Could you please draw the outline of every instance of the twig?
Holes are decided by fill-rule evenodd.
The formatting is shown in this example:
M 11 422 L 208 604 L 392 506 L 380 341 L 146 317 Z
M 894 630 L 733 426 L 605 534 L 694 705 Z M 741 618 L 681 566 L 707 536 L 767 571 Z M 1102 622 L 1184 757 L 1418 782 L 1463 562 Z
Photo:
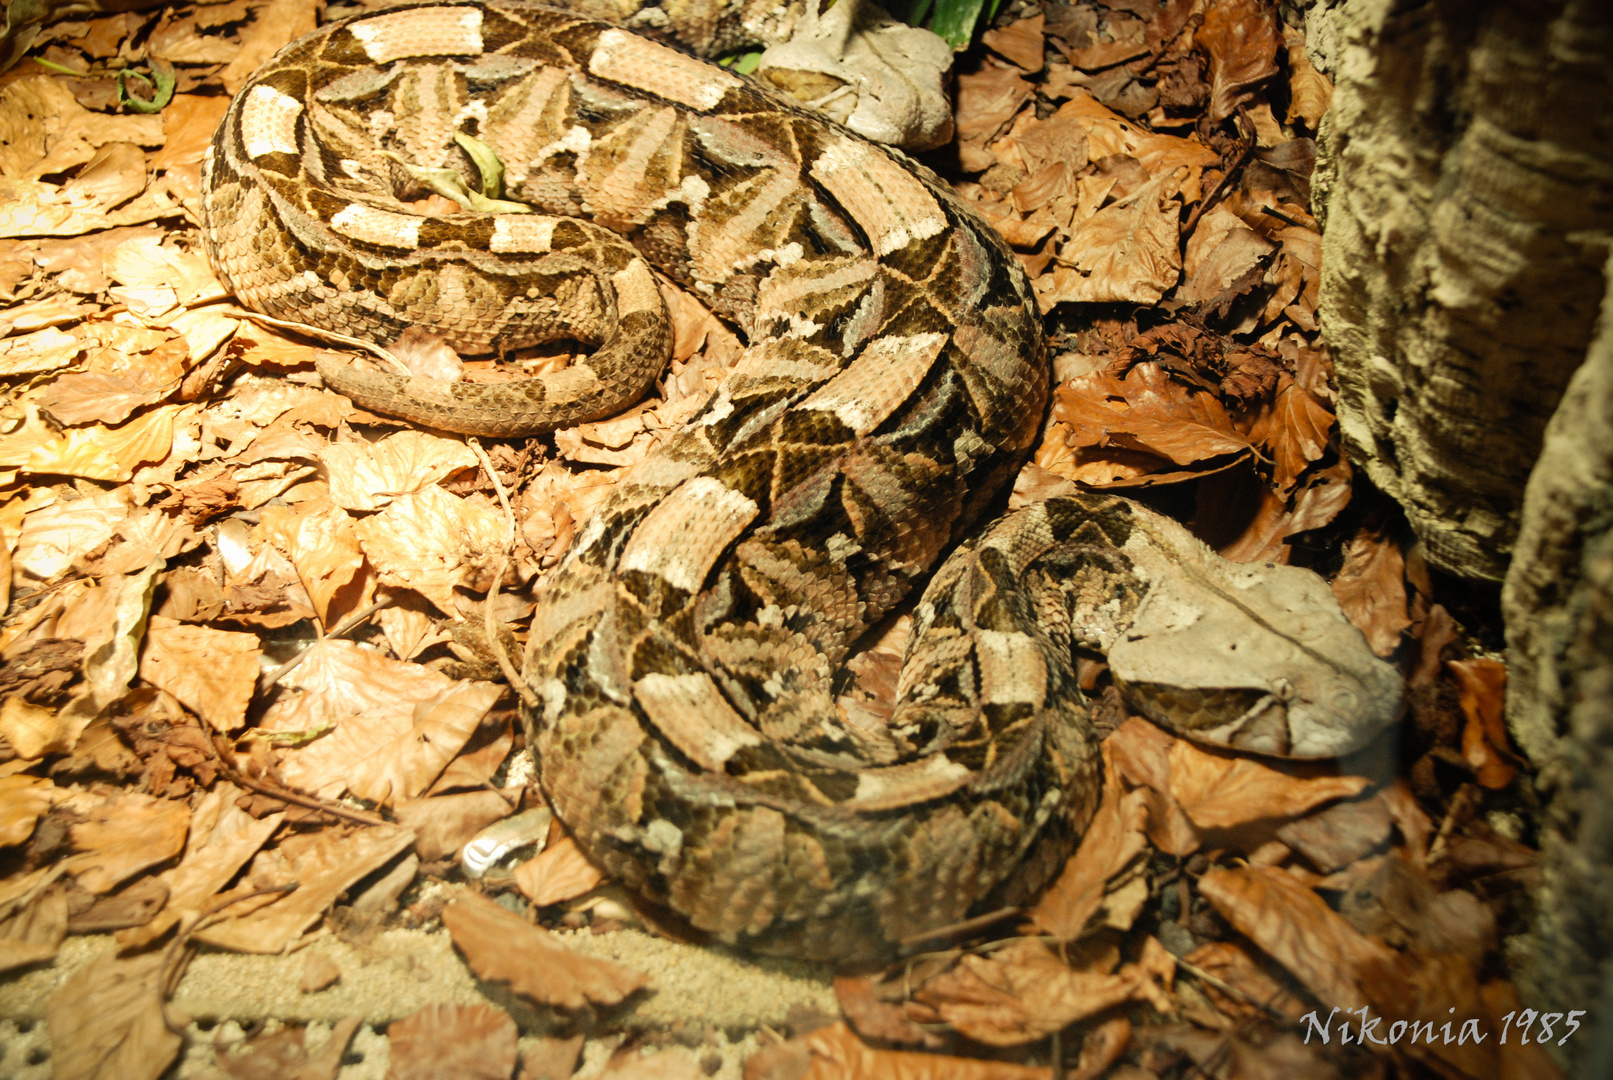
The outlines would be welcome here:
M 1240 172 L 1256 145 L 1256 137 L 1251 124 L 1246 131 L 1246 115 L 1241 106 L 1236 116 L 1240 137 L 1239 149 L 1219 179 L 1193 210 L 1182 229 L 1182 236 L 1190 235 L 1202 215 L 1218 202 L 1231 179 Z
M 1260 209 L 1262 213 L 1268 216 L 1281 221 L 1291 226 L 1302 228 L 1306 227 L 1303 223 L 1281 211 L 1268 206 L 1261 206 Z
M 944 938 L 955 940 L 966 936 L 980 929 L 1020 914 L 1022 909 L 1015 907 L 1006 907 L 955 923 L 903 938 L 897 943 L 900 948 L 908 948 Z M 1010 940 L 1021 940 L 1017 937 Z
M 508 537 L 484 604 L 484 631 L 488 645 L 511 687 L 528 709 L 536 710 L 541 707 L 541 702 L 533 691 L 527 686 L 505 650 L 498 634 L 494 611 L 496 598 L 504 575 L 510 564 L 516 533 L 515 520 L 510 502 L 489 457 L 476 438 L 468 438 L 467 442 L 487 474 L 504 511 Z
M 1175 964 L 1197 979 L 1251 1006 L 1267 1011 L 1278 1019 L 1287 1020 L 1287 1016 L 1272 1003 L 1276 998 L 1262 1002 L 1246 992 L 1229 984 L 1199 967 L 1179 957 L 1173 957 Z
M 1464 783 L 1453 797 L 1449 807 L 1434 837 L 1430 843 L 1426 857 L 1426 865 L 1432 867 L 1445 858 L 1449 837 L 1461 821 L 1465 821 L 1478 797 L 1478 788 L 1470 783 Z
M 373 814 L 352 809 L 333 802 L 256 780 L 248 776 L 224 758 L 213 743 L 212 738 L 204 733 L 203 743 L 222 773 L 232 782 L 265 796 L 368 826 L 387 825 L 385 819 Z

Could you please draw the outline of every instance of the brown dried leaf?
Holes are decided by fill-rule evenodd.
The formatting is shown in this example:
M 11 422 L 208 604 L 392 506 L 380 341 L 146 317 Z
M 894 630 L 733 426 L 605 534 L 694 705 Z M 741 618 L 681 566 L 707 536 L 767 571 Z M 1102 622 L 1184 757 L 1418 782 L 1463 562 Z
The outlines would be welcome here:
M 114 116 L 91 112 L 79 104 L 64 80 L 40 73 L 14 79 L 0 89 L 0 176 L 28 180 L 66 171 L 91 160 L 99 147 L 116 141 L 144 146 L 162 145 L 162 121 L 155 115 Z
M 1373 650 L 1378 656 L 1389 656 L 1399 645 L 1402 633 L 1410 624 L 1404 578 L 1404 558 L 1398 544 L 1391 538 L 1364 529 L 1345 547 L 1345 561 L 1330 587 L 1350 622 L 1362 631 Z
M 482 790 L 412 800 L 400 804 L 395 811 L 398 822 L 416 833 L 415 850 L 422 860 L 430 862 L 453 856 L 481 830 L 511 814 L 511 806 L 498 791 Z
M 77 358 L 84 348 L 79 338 L 54 328 L 48 327 L 30 334 L 11 337 L 0 342 L 0 377 L 12 377 L 45 373 L 63 368 Z
M 600 1080 L 701 1080 L 706 1074 L 702 1069 L 700 1063 L 688 1049 L 681 1047 L 668 1047 L 646 1053 L 635 1049 L 618 1053 L 600 1076 Z
M 37 760 L 50 753 L 66 753 L 72 750 L 82 728 L 82 722 L 59 711 L 32 704 L 21 696 L 7 698 L 0 706 L 0 734 L 5 736 L 15 754 L 23 760 Z M 20 796 L 20 804 L 13 804 L 9 812 L 18 812 L 19 806 L 32 802 Z M 21 841 L 0 839 L 0 846 Z M 8 834 L 8 830 L 0 828 L 0 838 Z
M 1218 207 L 1201 217 L 1187 242 L 1183 265 L 1185 278 L 1176 294 L 1179 299 L 1197 303 L 1219 296 L 1233 284 L 1245 278 L 1276 249 L 1276 245 L 1249 228 L 1237 216 L 1222 208 Z
M 1140 785 L 1147 790 L 1148 823 L 1147 830 L 1150 841 L 1167 855 L 1186 856 L 1198 849 L 1200 839 L 1197 831 L 1171 793 L 1170 753 L 1176 739 L 1145 720 L 1133 717 L 1120 726 L 1104 744 L 1111 755 L 1117 774 L 1133 784 Z
M 1266 283 L 1277 286 L 1261 317 L 1261 323 L 1272 323 L 1285 314 L 1302 330 L 1313 333 L 1318 329 L 1315 317 L 1319 293 L 1321 250 L 1319 233 L 1314 228 L 1286 227 L 1269 234 L 1281 243 L 1281 251 L 1266 275 Z
M 68 891 L 59 884 L 35 892 L 20 904 L 0 906 L 0 974 L 54 958 L 69 930 L 69 914 Z
M 360 511 L 379 510 L 408 493 L 420 491 L 460 471 L 479 467 L 476 457 L 463 440 L 414 431 L 403 431 L 385 437 L 372 444 L 358 440 L 324 445 L 317 452 L 329 478 L 331 498 L 344 509 Z
M 184 1039 L 166 1027 L 161 1006 L 160 981 L 168 958 L 160 951 L 126 959 L 104 955 L 85 966 L 52 995 L 46 1006 L 46 1021 L 52 1042 L 52 1075 L 59 1080 L 158 1080 L 178 1054 Z
M 232 95 L 238 91 L 247 78 L 284 45 L 314 30 L 319 6 L 316 0 L 277 0 L 255 8 L 256 18 L 242 34 L 240 50 L 219 75 L 227 91 Z
M 1353 492 L 1352 482 L 1353 471 L 1347 458 L 1340 457 L 1334 465 L 1312 472 L 1302 479 L 1294 497 L 1294 508 L 1286 526 L 1288 534 L 1295 534 L 1321 528 L 1331 523 L 1350 502 Z
M 1136 363 L 1122 381 L 1104 372 L 1077 377 L 1055 391 L 1051 420 L 1072 425 L 1071 446 L 1104 446 L 1111 443 L 1156 454 L 1184 467 L 1220 456 L 1249 452 L 1250 445 L 1214 394 L 1195 392 L 1171 379 L 1157 362 Z
M 621 965 L 576 954 L 552 934 L 477 893 L 465 891 L 443 911 L 442 920 L 478 978 L 509 983 L 513 991 L 538 1003 L 568 1009 L 578 1009 L 589 1003 L 612 1006 L 647 983 L 647 977 Z
M 419 687 L 399 688 L 383 708 L 350 714 L 340 719 L 335 732 L 290 756 L 283 771 L 289 781 L 319 790 L 338 791 L 344 789 L 380 804 L 417 797 L 427 790 L 472 735 L 502 691 L 498 685 L 484 682 L 450 682 L 424 698 L 415 697 Z M 377 656 L 368 675 L 373 678 L 394 664 L 400 669 L 416 666 L 387 662 Z
M 588 861 L 571 836 L 562 836 L 533 858 L 521 864 L 514 872 L 517 885 L 534 904 L 541 907 L 563 902 L 583 895 L 599 885 L 605 876 Z
M 1450 953 L 1463 955 L 1479 965 L 1497 942 L 1497 925 L 1494 913 L 1472 893 L 1459 889 L 1440 890 L 1424 869 L 1396 852 L 1378 861 L 1371 874 L 1362 876 L 1340 897 L 1339 910 L 1356 929 L 1397 947 L 1406 947 L 1423 954 Z
M 147 924 L 119 933 L 119 945 L 126 951 L 136 949 L 162 937 L 172 926 L 203 911 L 249 860 L 253 858 L 274 833 L 282 819 L 277 813 L 254 818 L 236 803 L 243 793 L 232 784 L 220 782 L 198 802 L 193 811 L 184 855 L 178 865 L 163 872 L 158 879 L 169 893 L 163 910 Z
M 140 661 L 139 677 L 173 695 L 178 701 L 220 733 L 233 733 L 245 725 L 245 712 L 256 690 L 262 650 L 256 634 L 223 631 L 201 626 L 190 626 L 155 614 L 150 618 Z
M 1041 70 L 1044 60 L 1043 15 L 1038 14 L 1032 17 L 1019 20 L 1000 29 L 987 30 L 982 36 L 982 42 L 986 47 L 1009 61 L 1026 73 L 1033 74 Z
M 1126 1016 L 1115 1016 L 1099 1023 L 1085 1034 L 1075 1067 L 1065 1073 L 1066 1080 L 1096 1080 L 1105 1075 L 1125 1051 L 1131 1039 L 1133 1026 Z M 1115 1080 L 1124 1080 L 1118 1072 L 1114 1074 Z
M 1203 23 L 1194 36 L 1194 42 L 1208 54 L 1212 87 L 1207 119 L 1215 124 L 1232 114 L 1238 105 L 1253 99 L 1259 86 L 1279 74 L 1275 60 L 1278 46 L 1277 22 L 1273 10 L 1259 0 L 1213 0 L 1205 12 Z
M 355 523 L 346 511 L 327 499 L 315 498 L 290 506 L 264 507 L 258 528 L 260 535 L 288 557 L 326 630 L 338 626 L 342 616 L 367 604 L 375 583 L 363 571 L 364 560 Z
M 11 466 L 31 475 L 54 474 L 121 482 L 131 479 L 136 468 L 144 463 L 160 461 L 170 454 L 178 412 L 188 406 L 167 405 L 154 408 L 116 428 L 99 425 L 72 428 L 57 435 L 31 415 L 27 423 L 11 434 L 0 437 L 0 468 Z
M 490 1005 L 458 1005 L 436 1004 L 427 1006 L 387 1027 L 390 1053 L 388 1080 L 508 1080 L 516 1065 L 518 1032 L 515 1022 L 507 1013 Z
M 1248 759 L 1201 750 L 1185 739 L 1178 739 L 1170 750 L 1170 791 L 1194 824 L 1200 828 L 1227 828 L 1263 820 L 1282 820 L 1302 814 L 1325 801 L 1357 795 L 1371 783 L 1367 778 L 1355 776 L 1319 776 L 1304 779 Z
M 1230 995 L 1209 981 L 1202 986 L 1217 1007 L 1233 1018 L 1256 1016 L 1264 1012 L 1266 1007 L 1275 1008 L 1295 1020 L 1307 1009 L 1302 999 L 1285 988 L 1264 971 L 1238 944 L 1231 942 L 1209 942 L 1196 948 L 1182 959 L 1229 986 L 1241 996 Z
M 390 861 L 411 844 L 413 833 L 390 824 L 364 828 L 328 827 L 316 833 L 286 836 L 273 848 L 259 852 L 246 876 L 254 885 L 299 884 L 294 892 L 268 896 L 254 909 L 250 902 L 236 904 L 229 910 L 247 913 L 208 925 L 195 935 L 196 940 L 234 951 L 272 954 L 281 952 L 324 915 L 349 888 Z
M 1157 303 L 1179 278 L 1181 265 L 1178 222 L 1182 176 L 1174 171 L 1163 174 L 1126 198 L 1100 210 L 1079 224 L 1061 247 L 1056 268 L 1033 281 L 1041 309 L 1047 311 L 1060 302 L 1096 303 L 1109 302 Z
M 54 785 L 50 779 L 22 774 L 0 777 L 0 847 L 21 844 L 29 838 L 39 817 L 49 809 L 54 799 Z M 5 714 L 13 712 L 13 704 L 27 704 L 18 697 L 5 701 L 5 712 L 0 714 L 0 732 L 6 732 Z
M 995 1046 L 1016 1046 L 1042 1038 L 1070 1024 L 1127 1001 L 1147 1002 L 1163 1013 L 1173 1011 L 1167 988 L 1175 965 L 1156 940 L 1149 938 L 1139 963 L 1125 965 L 1113 975 L 1101 970 L 1072 970 L 1041 942 L 1021 941 L 986 956 L 964 955 L 956 968 L 925 983 L 917 998 L 936 1008 L 947 1022 L 971 1039 Z
M 1374 797 L 1366 800 L 1343 802 L 1317 813 L 1288 823 L 1276 830 L 1278 838 L 1305 856 L 1323 874 L 1331 873 L 1365 856 L 1388 840 L 1394 822 L 1382 798 Z
M 1147 847 L 1143 832 L 1148 816 L 1148 793 L 1144 790 L 1124 791 L 1113 761 L 1112 739 L 1103 744 L 1104 780 L 1102 800 L 1074 855 L 1069 859 L 1060 875 L 1029 914 L 1033 923 L 1048 934 L 1073 940 L 1080 936 L 1090 918 L 1100 909 L 1108 882 L 1128 867 Z
M 1459 703 L 1466 719 L 1462 735 L 1463 758 L 1474 768 L 1480 786 L 1495 790 L 1506 788 L 1518 772 L 1508 759 L 1510 755 L 1504 719 L 1507 668 L 1501 661 L 1486 659 L 1450 661 L 1447 665 L 1459 685 Z
M 178 383 L 154 384 L 149 380 L 95 372 L 77 372 L 58 377 L 38 400 L 41 408 L 63 425 L 72 426 L 92 423 L 119 424 L 140 408 L 156 403 L 178 388 Z
M 263 1027 L 252 1037 L 227 1049 L 222 1043 L 215 1043 L 214 1058 L 218 1068 L 235 1080 L 336 1080 L 349 1046 L 362 1021 L 360 1017 L 349 1017 L 335 1022 L 317 1052 L 310 1049 L 310 1028 L 297 1025 Z
M 1301 123 L 1312 132 L 1318 131 L 1322 117 L 1329 106 L 1333 90 L 1332 81 L 1313 67 L 1305 51 L 1305 35 L 1301 29 L 1284 25 L 1283 30 L 1285 51 L 1288 65 L 1290 98 L 1286 117 L 1290 124 Z
M 960 163 L 965 172 L 978 172 L 990 167 L 996 159 L 985 146 L 1005 128 L 1033 94 L 1033 87 L 1013 68 L 987 61 L 977 73 L 962 73 L 958 75 L 955 116 Z
M 1214 868 L 1199 878 L 1198 890 L 1233 926 L 1294 975 L 1326 1005 L 1358 1009 L 1365 998 L 1358 981 L 1360 969 L 1369 962 L 1392 963 L 1396 953 L 1384 945 L 1357 932 L 1319 896 L 1287 872 L 1274 867 Z
M 586 1039 L 585 1035 L 579 1034 L 568 1038 L 546 1036 L 531 1040 L 521 1053 L 521 1071 L 518 1075 L 518 1080 L 570 1080 L 575 1070 Z
M 871 978 L 841 975 L 834 978 L 834 990 L 843 1016 L 866 1038 L 906 1045 L 939 1046 L 945 1041 L 910 1019 L 903 1007 L 875 997 Z
M 384 584 L 416 590 L 447 616 L 459 614 L 454 591 L 462 586 L 480 591 L 489 587 L 492 564 L 510 540 L 502 513 L 484 497 L 459 498 L 433 485 L 399 499 L 380 513 L 357 522 L 357 532 L 364 551 Z
M 178 854 L 184 844 L 191 814 L 183 802 L 155 798 L 138 792 L 124 791 L 114 794 L 93 809 L 69 830 L 75 850 L 84 853 L 73 869 L 81 887 L 94 894 L 105 893 L 136 874 Z

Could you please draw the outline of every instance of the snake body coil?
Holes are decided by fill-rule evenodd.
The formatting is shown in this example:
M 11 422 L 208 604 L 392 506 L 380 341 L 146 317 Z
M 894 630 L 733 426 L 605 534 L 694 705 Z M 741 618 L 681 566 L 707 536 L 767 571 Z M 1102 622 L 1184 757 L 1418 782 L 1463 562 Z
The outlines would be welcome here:
M 544 704 L 528 724 L 546 795 L 586 852 L 628 886 L 723 940 L 766 952 L 846 960 L 880 957 L 981 907 L 1029 900 L 1058 868 L 1093 812 L 1099 787 L 1094 739 L 1073 671 L 1073 648 L 1104 650 L 1137 709 L 1207 739 L 1269 753 L 1333 754 L 1359 744 L 1394 716 L 1399 683 L 1366 649 L 1314 574 L 1226 564 L 1169 521 L 1121 499 L 1078 495 L 1022 510 L 971 536 L 971 526 L 1008 483 L 1036 436 L 1049 390 L 1040 319 L 1021 265 L 1003 241 L 928 172 L 718 68 L 607 24 L 520 3 L 458 3 L 386 10 L 328 26 L 281 51 L 238 95 L 211 149 L 205 181 L 208 251 L 223 278 L 250 307 L 386 341 L 411 324 L 431 325 L 466 352 L 567 335 L 599 343 L 595 355 L 548 379 L 477 386 L 321 367 L 328 381 L 363 405 L 447 430 L 520 435 L 606 414 L 639 396 L 665 354 L 669 332 L 650 266 L 698 294 L 744 332 L 750 347 L 695 420 L 619 483 L 547 583 L 533 620 L 523 676 Z M 836 706 L 850 649 L 964 539 L 921 598 L 890 724 L 867 724 Z M 421 217 L 399 197 L 398 162 L 471 171 L 454 135 L 470 135 L 498 151 L 509 194 L 537 212 Z

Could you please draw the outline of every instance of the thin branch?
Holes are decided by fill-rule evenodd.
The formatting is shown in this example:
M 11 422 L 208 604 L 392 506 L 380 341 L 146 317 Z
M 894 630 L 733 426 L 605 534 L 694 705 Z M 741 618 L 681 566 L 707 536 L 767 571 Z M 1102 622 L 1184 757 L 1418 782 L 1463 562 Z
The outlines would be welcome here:
M 510 685 L 528 709 L 536 710 L 541 707 L 541 701 L 526 683 L 503 647 L 495 618 L 495 603 L 503 577 L 510 564 L 516 536 L 516 525 L 510 501 L 489 457 L 476 438 L 469 438 L 467 442 L 489 478 L 505 514 L 507 533 L 507 540 L 484 603 L 484 631 L 488 645 Z

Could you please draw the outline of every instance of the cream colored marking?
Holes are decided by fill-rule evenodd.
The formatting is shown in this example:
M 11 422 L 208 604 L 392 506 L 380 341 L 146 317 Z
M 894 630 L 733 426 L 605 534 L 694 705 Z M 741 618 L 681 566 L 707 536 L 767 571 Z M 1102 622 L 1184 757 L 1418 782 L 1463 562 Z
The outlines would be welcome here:
M 503 214 L 495 217 L 493 234 L 489 242 L 489 250 L 498 253 L 527 253 L 540 254 L 550 251 L 553 231 L 558 219 L 543 216 L 514 214 Z
M 943 755 L 937 754 L 917 761 L 894 766 L 869 768 L 859 771 L 856 794 L 843 806 L 867 813 L 945 797 L 962 787 L 972 774 L 968 767 L 951 761 Z
M 912 394 L 932 366 L 949 337 L 943 332 L 932 332 L 918 335 L 884 337 L 871 342 L 850 365 L 800 403 L 800 408 L 831 411 L 860 437 L 873 430 Z
M 700 587 L 712 565 L 727 547 L 755 517 L 760 510 L 753 500 L 709 477 L 697 477 L 683 483 L 645 516 L 625 545 L 619 564 L 620 571 L 637 570 L 657 575 L 676 588 L 692 593 Z
M 634 312 L 654 312 L 662 309 L 664 304 L 654 278 L 647 264 L 641 259 L 635 259 L 628 266 L 612 275 L 611 280 L 616 296 L 618 313 L 622 315 Z
M 703 111 L 713 108 L 728 91 L 743 85 L 743 80 L 721 69 L 638 36 L 616 29 L 608 29 L 601 34 L 587 67 L 591 74 Z
M 258 85 L 249 90 L 243 106 L 241 120 L 242 146 L 248 158 L 255 159 L 268 153 L 300 153 L 295 134 L 297 117 L 302 113 L 302 103 L 270 86 Z
M 1044 659 L 1031 638 L 1025 634 L 977 629 L 974 634 L 975 654 L 981 677 L 980 695 L 982 702 L 992 704 L 1025 703 L 1039 706 L 1045 697 L 1047 674 Z
M 483 53 L 482 11 L 469 7 L 425 7 L 381 14 L 354 22 L 346 28 L 363 46 L 370 59 L 377 64 L 389 63 L 397 59 L 426 56 L 477 55 Z
M 886 255 L 907 245 L 910 241 L 934 236 L 947 229 L 947 220 L 934 196 L 919 179 L 872 145 L 842 138 L 822 153 L 812 167 L 812 175 L 828 190 L 871 239 L 876 255 Z
M 398 248 L 411 249 L 418 247 L 418 233 L 423 219 L 382 210 L 353 202 L 330 218 L 330 228 L 353 240 Z
M 728 702 L 709 675 L 699 672 L 675 676 L 651 673 L 634 683 L 634 695 L 652 722 L 677 748 L 708 772 L 722 772 L 728 759 L 740 748 L 761 744 L 761 737 Z

